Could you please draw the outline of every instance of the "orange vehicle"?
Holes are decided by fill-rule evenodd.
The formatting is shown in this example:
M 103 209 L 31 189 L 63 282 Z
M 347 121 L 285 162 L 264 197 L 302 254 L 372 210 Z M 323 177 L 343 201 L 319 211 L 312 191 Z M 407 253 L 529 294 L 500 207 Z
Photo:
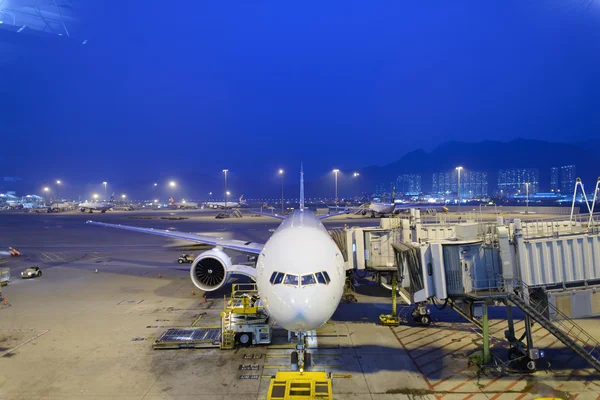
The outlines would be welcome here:
M 9 247 L 9 252 L 11 256 L 19 256 L 22 254 L 19 251 L 11 247 Z

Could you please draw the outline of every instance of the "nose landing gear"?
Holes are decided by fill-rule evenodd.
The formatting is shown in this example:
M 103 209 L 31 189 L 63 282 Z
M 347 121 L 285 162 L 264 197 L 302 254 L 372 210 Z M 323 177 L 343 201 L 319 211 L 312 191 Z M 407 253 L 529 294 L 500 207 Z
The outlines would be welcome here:
M 292 370 L 302 372 L 310 367 L 312 363 L 312 359 L 311 354 L 307 351 L 306 338 L 307 334 L 305 332 L 301 332 L 297 334 L 298 341 L 296 345 L 296 350 L 291 353 L 291 364 Z

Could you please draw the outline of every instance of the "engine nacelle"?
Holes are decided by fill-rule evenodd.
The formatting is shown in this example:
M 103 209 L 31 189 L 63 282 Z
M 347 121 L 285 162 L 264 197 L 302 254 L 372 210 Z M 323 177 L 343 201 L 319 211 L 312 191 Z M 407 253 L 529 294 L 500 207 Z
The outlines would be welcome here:
M 232 266 L 231 258 L 219 248 L 215 248 L 208 251 L 201 253 L 194 261 L 191 267 L 190 272 L 191 279 L 195 286 L 204 291 L 213 291 L 218 289 L 224 285 L 229 279 L 229 272 Z

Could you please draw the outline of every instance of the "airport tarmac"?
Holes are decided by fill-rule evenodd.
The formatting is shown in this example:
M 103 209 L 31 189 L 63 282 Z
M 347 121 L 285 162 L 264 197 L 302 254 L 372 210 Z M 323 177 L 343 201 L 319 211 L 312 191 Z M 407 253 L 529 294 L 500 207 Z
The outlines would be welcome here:
M 46 400 L 105 399 L 149 400 L 184 399 L 265 399 L 271 376 L 280 370 L 287 370 L 292 346 L 286 343 L 287 333 L 276 329 L 273 345 L 232 350 L 206 349 L 152 350 L 152 341 L 169 327 L 217 326 L 227 289 L 209 293 L 206 301 L 189 280 L 189 265 L 178 265 L 175 260 L 183 251 L 196 254 L 204 248 L 156 236 L 85 225 L 86 220 L 205 233 L 264 242 L 280 222 L 268 217 L 216 220 L 214 211 L 147 211 L 95 213 L 26 214 L 14 212 L 0 213 L 0 246 L 12 246 L 22 251 L 22 258 L 12 258 L 2 265 L 11 268 L 13 282 L 2 290 L 8 304 L 0 304 L 0 400 L 42 399 Z M 429 327 L 416 326 L 409 322 L 394 328 L 379 326 L 378 315 L 391 312 L 389 292 L 381 289 L 368 279 L 360 279 L 357 289 L 357 303 L 342 303 L 329 323 L 317 331 L 316 346 L 313 350 L 315 369 L 333 373 L 334 399 L 531 399 L 542 397 L 600 399 L 600 376 L 545 330 L 534 325 L 535 343 L 545 349 L 547 364 L 533 374 L 513 372 L 501 376 L 487 375 L 468 365 L 468 356 L 483 345 L 477 331 L 453 311 L 431 308 L 434 323 Z M 507 357 L 503 335 L 506 325 L 502 307 L 492 308 L 491 328 L 493 351 L 500 358 Z M 338 217 L 325 222 L 328 228 L 378 224 L 378 219 Z M 43 277 L 21 281 L 20 272 L 30 265 L 40 265 Z M 597 318 L 577 321 L 596 338 L 600 338 Z M 516 327 L 522 331 L 524 324 L 521 320 Z M 401 309 L 401 316 L 410 311 Z

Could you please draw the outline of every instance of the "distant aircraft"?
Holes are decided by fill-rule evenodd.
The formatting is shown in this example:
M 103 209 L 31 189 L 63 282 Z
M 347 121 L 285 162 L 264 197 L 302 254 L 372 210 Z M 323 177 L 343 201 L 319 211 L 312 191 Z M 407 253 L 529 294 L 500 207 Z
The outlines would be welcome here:
M 296 349 L 292 354 L 292 363 L 302 371 L 306 365 L 310 365 L 310 356 L 306 351 L 306 337 L 314 330 L 324 325 L 331 317 L 338 306 L 343 292 L 346 275 L 342 253 L 321 222 L 322 219 L 341 213 L 316 216 L 304 206 L 304 191 L 303 174 L 301 171 L 300 188 L 300 207 L 288 216 L 268 215 L 284 220 L 268 241 L 264 244 L 241 240 L 226 239 L 210 236 L 166 230 L 142 228 L 137 227 L 88 221 L 90 224 L 182 239 L 216 246 L 198 255 L 191 266 L 190 273 L 193 284 L 200 289 L 207 292 L 219 289 L 226 284 L 232 275 L 244 275 L 253 279 L 256 283 L 260 299 L 270 317 L 286 330 L 296 333 L 299 339 Z M 223 250 L 231 250 L 251 255 L 256 257 L 256 265 L 234 264 L 234 260 Z
M 72 203 L 67 202 L 57 203 L 53 201 L 52 201 L 48 208 L 49 213 L 50 212 L 58 212 L 71 210 L 74 208 L 74 204 Z
M 395 193 L 396 188 L 394 187 L 392 191 L 391 203 L 380 202 L 380 203 L 375 202 L 371 202 L 368 206 L 364 205 L 358 208 L 355 213 L 365 215 L 370 212 L 372 217 L 375 217 L 377 214 L 381 217 L 388 215 L 396 214 Z
M 93 213 L 93 211 L 99 211 L 104 214 L 108 210 L 114 207 L 114 192 L 109 201 L 97 202 L 88 202 L 80 203 L 78 206 L 81 212 L 85 212 L 86 210 L 90 213 Z
M 170 206 L 175 208 L 178 209 L 187 209 L 185 208 L 194 209 L 198 209 L 199 207 L 197 203 L 193 202 L 185 202 L 187 201 L 183 200 L 180 202 L 175 202 L 175 201 L 172 196 L 171 198 L 170 196 L 169 202 Z
M 246 202 L 243 198 L 243 194 L 236 203 L 236 201 L 218 202 L 206 202 L 204 203 L 204 207 L 206 207 L 216 209 L 221 209 L 238 208 L 246 206 Z

